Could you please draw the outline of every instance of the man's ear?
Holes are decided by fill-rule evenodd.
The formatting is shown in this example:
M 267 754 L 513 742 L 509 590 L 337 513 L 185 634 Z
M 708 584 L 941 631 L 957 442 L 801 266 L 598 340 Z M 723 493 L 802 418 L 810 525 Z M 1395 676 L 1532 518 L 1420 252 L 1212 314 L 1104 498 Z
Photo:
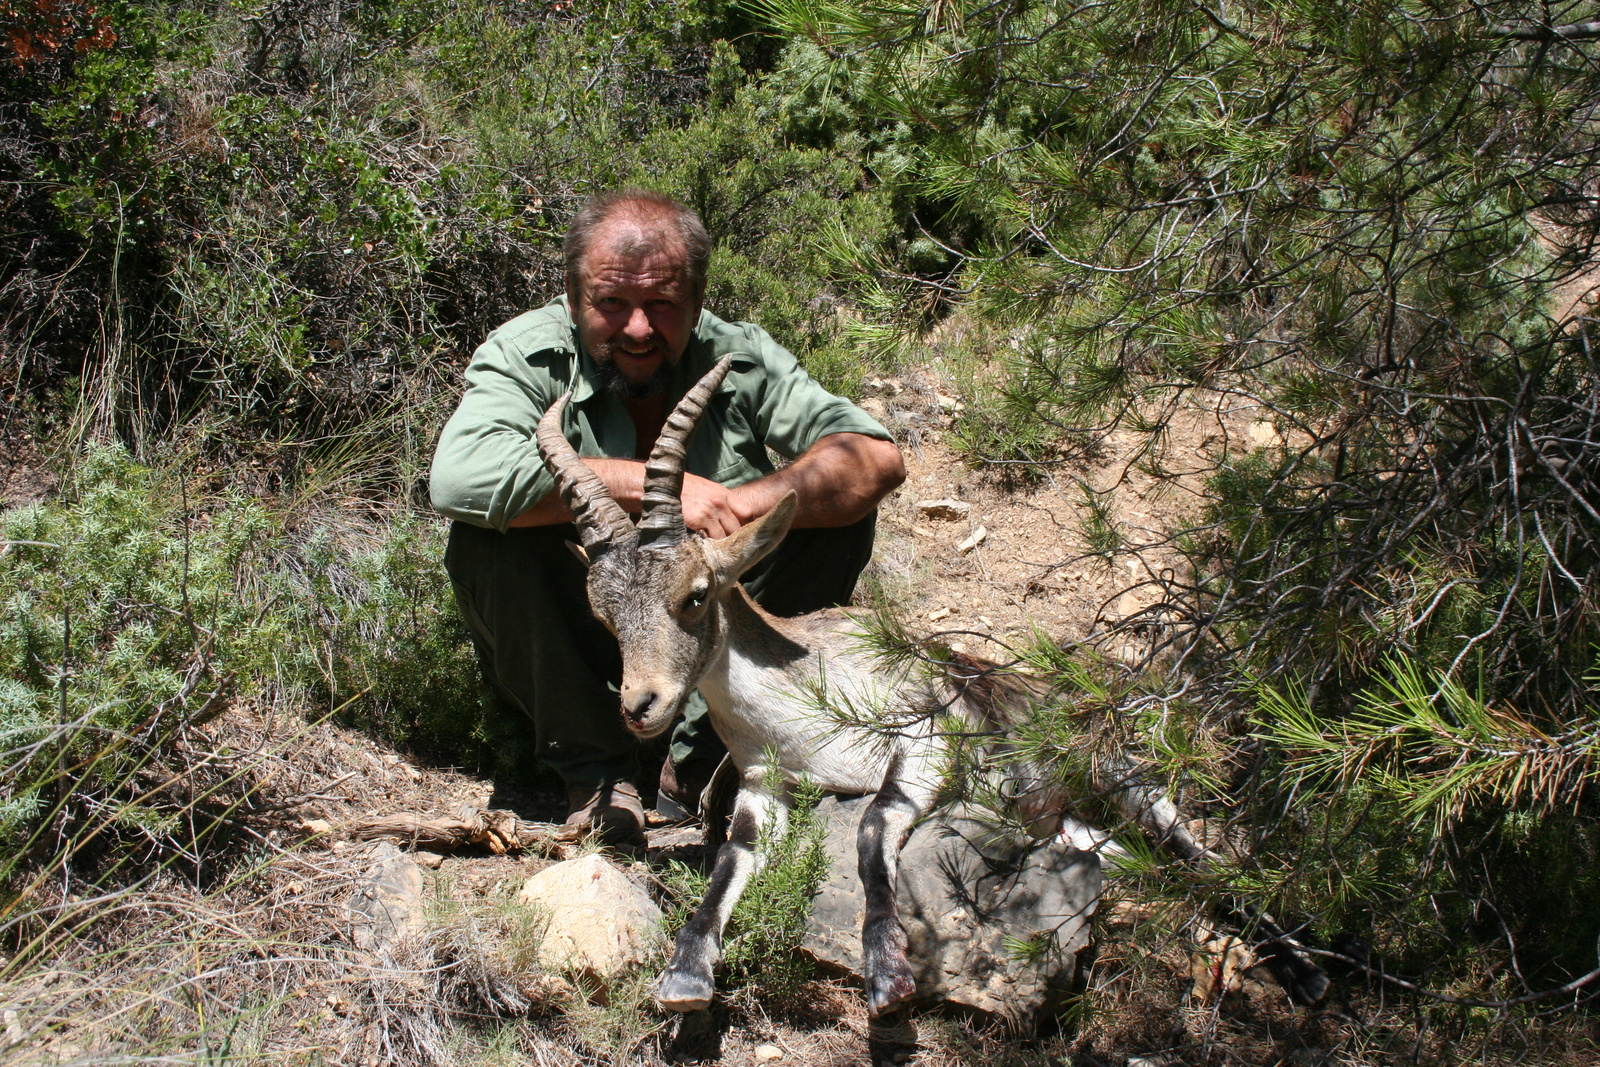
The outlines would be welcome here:
M 743 573 L 770 553 L 783 539 L 789 530 L 797 509 L 797 495 L 790 489 L 768 513 L 747 524 L 733 534 L 721 539 L 711 541 L 708 546 L 719 584 L 729 584 L 739 579 Z

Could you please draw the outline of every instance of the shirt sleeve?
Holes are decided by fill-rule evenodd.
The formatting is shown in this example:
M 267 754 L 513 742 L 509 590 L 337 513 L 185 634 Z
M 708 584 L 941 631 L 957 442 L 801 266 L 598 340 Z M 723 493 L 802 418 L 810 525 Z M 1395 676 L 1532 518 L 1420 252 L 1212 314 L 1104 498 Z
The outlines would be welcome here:
M 826 435 L 844 432 L 857 433 L 887 441 L 893 440 L 889 432 L 864 411 L 848 400 L 827 391 L 809 376 L 791 353 L 757 325 L 741 323 L 752 351 L 763 365 L 764 385 L 758 392 L 759 402 L 751 423 L 754 436 L 785 458 L 795 459 Z
M 446 516 L 504 532 L 511 520 L 546 497 L 556 486 L 538 454 L 535 437 L 538 420 L 556 397 L 558 388 L 545 365 L 526 359 L 503 339 L 492 336 L 477 350 L 466 373 L 466 388 L 460 404 L 445 426 L 435 453 L 430 475 L 430 494 L 434 507 Z

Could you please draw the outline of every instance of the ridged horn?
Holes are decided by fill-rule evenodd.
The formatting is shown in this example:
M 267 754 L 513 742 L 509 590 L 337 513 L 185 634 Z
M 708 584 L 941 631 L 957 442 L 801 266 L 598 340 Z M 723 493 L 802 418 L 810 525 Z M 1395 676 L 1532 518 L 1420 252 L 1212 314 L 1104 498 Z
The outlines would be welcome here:
M 723 358 L 684 395 L 667 419 L 646 462 L 641 505 L 642 517 L 639 526 L 641 545 L 656 543 L 672 544 L 683 540 L 687 534 L 683 516 L 681 497 L 684 465 L 688 443 L 709 399 L 724 380 L 732 364 L 732 356 Z
M 540 455 L 556 480 L 557 487 L 579 530 L 582 547 L 591 557 L 615 542 L 634 537 L 633 524 L 597 474 L 583 462 L 562 431 L 562 420 L 571 395 L 570 391 L 553 403 L 540 420 L 536 432 L 536 442 Z

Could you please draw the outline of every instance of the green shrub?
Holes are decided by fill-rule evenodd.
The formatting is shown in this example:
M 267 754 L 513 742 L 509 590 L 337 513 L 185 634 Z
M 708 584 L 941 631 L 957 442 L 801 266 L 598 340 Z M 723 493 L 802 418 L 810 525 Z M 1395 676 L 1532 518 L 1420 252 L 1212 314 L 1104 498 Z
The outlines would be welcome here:
M 142 755 L 234 698 L 289 698 L 304 708 L 344 711 L 394 740 L 454 760 L 478 755 L 481 736 L 475 665 L 442 568 L 443 524 L 407 518 L 385 521 L 379 516 L 293 535 L 266 505 L 229 492 L 202 498 L 182 469 L 142 467 L 119 450 L 89 452 L 67 478 L 61 498 L 0 515 L 0 676 L 0 726 L 7 750 L 36 749 L 6 777 L 0 810 L 13 826 L 64 773 L 109 783 L 122 780 Z

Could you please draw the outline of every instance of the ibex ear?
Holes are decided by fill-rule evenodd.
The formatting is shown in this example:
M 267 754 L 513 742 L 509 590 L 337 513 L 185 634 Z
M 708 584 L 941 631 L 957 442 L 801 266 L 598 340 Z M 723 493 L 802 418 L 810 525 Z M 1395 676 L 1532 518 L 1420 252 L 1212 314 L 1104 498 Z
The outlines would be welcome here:
M 765 557 L 781 542 L 788 532 L 797 508 L 797 498 L 794 491 L 790 489 L 768 513 L 742 527 L 732 535 L 712 541 L 708 545 L 719 582 L 725 584 L 738 580 L 745 571 Z

